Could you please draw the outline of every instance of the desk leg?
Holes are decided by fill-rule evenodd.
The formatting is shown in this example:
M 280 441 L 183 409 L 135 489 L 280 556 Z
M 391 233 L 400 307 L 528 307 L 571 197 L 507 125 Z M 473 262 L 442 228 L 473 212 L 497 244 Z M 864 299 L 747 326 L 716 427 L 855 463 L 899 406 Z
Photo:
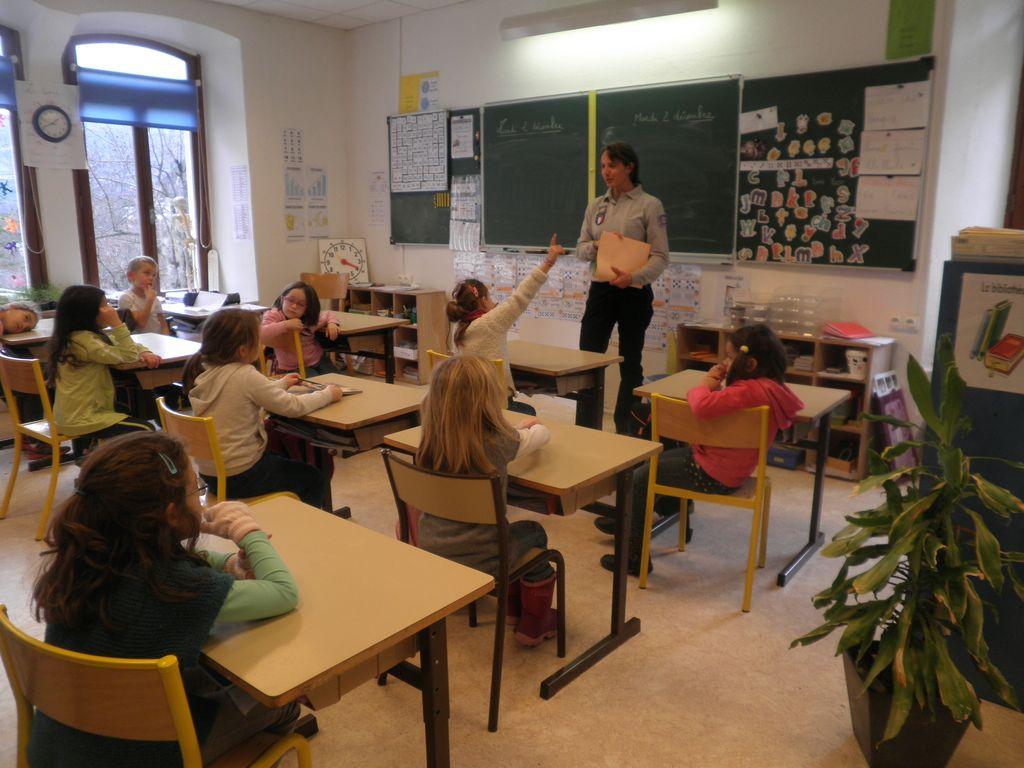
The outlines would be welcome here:
M 820 530 L 820 520 L 825 468 L 829 444 L 831 412 L 823 414 L 819 419 L 817 451 L 808 542 L 800 551 L 777 575 L 777 586 L 784 587 L 791 578 L 824 542 L 824 535 Z
M 549 699 L 599 661 L 640 631 L 640 620 L 636 617 L 626 620 L 626 601 L 629 525 L 632 507 L 632 479 L 633 467 L 620 472 L 617 477 L 615 547 L 616 568 L 613 578 L 610 633 L 575 659 L 541 682 L 540 694 L 542 698 Z
M 449 729 L 449 693 L 445 618 L 418 633 L 421 667 L 421 687 L 426 743 L 426 763 L 429 768 L 448 768 L 450 764 Z
M 384 337 L 385 377 L 386 383 L 390 384 L 394 384 L 395 370 L 394 339 L 394 328 L 384 330 L 383 337 Z
M 603 425 L 605 390 L 605 376 L 606 368 L 602 367 L 594 371 L 593 397 L 591 417 L 591 422 L 588 426 L 598 430 L 603 430 Z

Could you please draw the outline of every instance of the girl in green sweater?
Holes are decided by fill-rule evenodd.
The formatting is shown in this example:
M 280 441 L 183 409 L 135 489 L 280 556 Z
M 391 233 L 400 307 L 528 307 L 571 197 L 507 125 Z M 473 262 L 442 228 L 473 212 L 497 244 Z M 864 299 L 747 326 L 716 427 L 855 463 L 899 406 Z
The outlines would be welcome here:
M 143 430 L 154 430 L 152 423 L 115 411 L 114 383 L 109 368 L 114 365 L 142 361 L 149 369 L 161 365 L 161 358 L 132 340 L 129 331 L 113 308 L 108 305 L 104 292 L 95 286 L 75 285 L 64 290 L 58 302 L 54 332 L 48 351 L 48 373 L 51 386 L 56 388 L 54 416 L 59 432 L 70 437 L 87 436 L 101 438 Z
M 147 432 L 128 435 L 103 443 L 86 458 L 76 482 L 76 489 L 52 521 L 46 540 L 45 562 L 33 593 L 37 617 L 46 621 L 45 642 L 76 652 L 123 658 L 157 658 L 173 653 L 178 659 L 205 765 L 262 729 L 287 730 L 298 715 L 298 705 L 269 710 L 199 667 L 200 652 L 215 622 L 251 621 L 292 611 L 298 603 L 298 590 L 291 575 L 246 505 L 232 500 L 203 509 L 199 499 L 206 486 L 199 481 L 181 442 L 163 433 Z M 183 758 L 176 742 L 124 741 L 74 730 L 41 712 L 35 712 L 27 755 L 33 768 L 92 766 L 180 766 Z M 233 541 L 237 549 L 229 554 L 199 551 L 196 545 L 201 531 Z

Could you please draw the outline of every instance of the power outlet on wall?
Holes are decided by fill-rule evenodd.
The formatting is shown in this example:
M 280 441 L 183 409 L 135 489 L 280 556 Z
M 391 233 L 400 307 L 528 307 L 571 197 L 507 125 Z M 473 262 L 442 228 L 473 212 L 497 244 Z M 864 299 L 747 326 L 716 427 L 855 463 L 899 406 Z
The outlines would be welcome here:
M 915 315 L 909 315 L 892 314 L 890 318 L 890 326 L 892 330 L 904 332 L 917 332 L 919 324 L 919 318 Z

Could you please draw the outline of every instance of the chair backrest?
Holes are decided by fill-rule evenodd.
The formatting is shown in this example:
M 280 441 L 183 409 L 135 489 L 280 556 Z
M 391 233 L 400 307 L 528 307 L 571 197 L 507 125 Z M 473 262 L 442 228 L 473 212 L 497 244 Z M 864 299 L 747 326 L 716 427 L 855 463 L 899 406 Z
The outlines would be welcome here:
M 278 362 L 276 356 L 272 356 L 268 359 L 264 346 L 260 343 L 258 361 L 260 372 L 267 377 L 277 375 L 277 366 Z M 294 346 L 297 359 L 297 371 L 303 379 L 306 375 L 306 371 L 303 357 L 300 332 L 296 330 L 292 332 Z
M 202 765 L 199 747 L 176 657 L 171 655 L 158 659 L 121 659 L 89 655 L 63 650 L 30 637 L 11 623 L 5 606 L 0 603 L 0 652 L 18 709 L 18 739 L 19 765 L 28 765 L 25 756 L 34 708 L 66 726 L 104 737 L 148 741 L 178 741 L 186 768 L 197 768 Z
M 226 492 L 226 470 L 220 450 L 213 417 L 200 417 L 183 414 L 168 407 L 163 397 L 159 397 L 156 401 L 162 429 L 168 434 L 177 437 L 185 444 L 187 452 L 193 459 L 213 462 L 216 470 L 217 482 L 217 502 L 224 501 Z
M 665 438 L 696 444 L 722 448 L 756 449 L 766 453 L 767 447 L 769 406 L 760 406 L 739 411 L 712 419 L 699 419 L 694 415 L 688 402 L 654 393 L 652 397 L 652 439 L 656 441 Z
M 429 370 L 432 371 L 435 366 L 444 360 L 449 359 L 451 355 L 440 353 L 432 349 L 428 349 L 428 360 L 430 364 Z M 503 382 L 505 381 L 504 374 L 504 359 L 492 359 L 490 362 L 495 366 L 499 379 Z
M 320 300 L 338 301 L 346 298 L 349 280 L 349 274 L 327 273 L 312 273 L 304 272 L 300 274 L 300 279 L 312 287 Z
M 51 434 L 56 434 L 51 405 L 40 361 L 35 358 L 18 358 L 0 352 L 0 380 L 6 401 L 14 422 L 19 425 L 22 421 L 14 393 L 39 396 L 43 409 L 44 419 L 50 424 Z
M 383 449 L 382 454 L 395 499 L 401 516 L 402 506 L 411 506 L 436 517 L 464 523 L 500 525 L 505 517 L 505 501 L 499 475 L 455 475 L 437 472 L 416 466 L 412 463 L 397 457 L 389 449 Z

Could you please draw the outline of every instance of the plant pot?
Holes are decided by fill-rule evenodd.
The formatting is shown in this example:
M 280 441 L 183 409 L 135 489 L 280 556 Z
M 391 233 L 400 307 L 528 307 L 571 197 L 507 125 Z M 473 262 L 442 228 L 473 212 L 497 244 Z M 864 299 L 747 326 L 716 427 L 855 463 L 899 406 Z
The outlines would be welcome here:
M 890 709 L 891 695 L 876 680 L 865 694 L 859 695 L 863 685 L 863 676 L 857 669 L 852 653 L 842 654 L 853 730 L 868 765 L 872 768 L 942 768 L 947 765 L 969 725 L 969 721 L 956 722 L 945 707 L 938 705 L 934 721 L 927 707 L 922 709 L 913 704 L 905 724 L 895 738 L 882 742 Z

